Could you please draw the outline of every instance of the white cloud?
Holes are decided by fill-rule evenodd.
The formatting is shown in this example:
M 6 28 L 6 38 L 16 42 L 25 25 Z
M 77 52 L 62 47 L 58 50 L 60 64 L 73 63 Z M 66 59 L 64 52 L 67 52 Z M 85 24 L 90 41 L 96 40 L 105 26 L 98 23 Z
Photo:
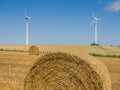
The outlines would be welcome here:
M 116 11 L 120 11 L 120 0 L 116 0 L 116 1 L 109 3 L 105 8 L 106 11 L 115 12 Z

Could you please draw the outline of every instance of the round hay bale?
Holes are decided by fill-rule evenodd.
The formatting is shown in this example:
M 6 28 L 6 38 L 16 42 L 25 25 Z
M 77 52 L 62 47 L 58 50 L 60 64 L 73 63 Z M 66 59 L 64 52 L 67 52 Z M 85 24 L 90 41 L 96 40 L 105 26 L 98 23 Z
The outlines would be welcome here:
M 30 46 L 29 50 L 29 54 L 32 55 L 39 55 L 39 50 L 37 46 Z
M 77 56 L 65 53 L 55 52 L 57 53 L 50 53 L 43 56 L 39 58 L 38 59 L 34 64 L 33 66 L 28 73 L 25 79 L 24 84 L 24 90 L 111 90 L 111 84 L 109 80 L 109 75 L 105 75 L 109 73 L 105 72 L 106 73 L 98 72 L 102 70 L 98 70 L 97 69 L 99 68 L 100 69 L 100 66 L 98 67 L 95 65 L 94 65 L 95 63 L 92 64 L 91 61 L 92 60 L 85 60 L 84 61 L 85 57 L 79 58 L 81 57 Z M 104 75 L 108 77 L 106 78 L 102 77 L 102 75 Z M 93 60 L 92 62 L 96 62 L 94 58 L 92 58 Z M 108 69 L 104 68 L 104 69 L 102 68 L 104 70 L 106 71 Z M 107 85 L 106 83 L 107 81 Z M 101 73 L 103 74 L 100 74 Z

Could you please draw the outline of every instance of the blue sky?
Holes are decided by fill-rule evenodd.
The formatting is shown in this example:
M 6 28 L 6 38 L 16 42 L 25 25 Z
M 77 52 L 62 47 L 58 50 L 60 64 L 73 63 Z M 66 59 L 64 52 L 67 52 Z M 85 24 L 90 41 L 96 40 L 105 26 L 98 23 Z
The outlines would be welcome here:
M 32 44 L 42 44 L 73 45 L 86 45 L 90 44 L 94 42 L 94 30 L 93 26 L 90 26 L 90 22 L 91 23 L 93 18 L 92 13 L 94 10 L 96 17 L 103 19 L 103 20 L 98 22 L 98 43 L 104 45 L 120 45 L 120 0 L 0 0 L 0 44 L 25 44 L 25 23 L 22 23 L 24 18 L 24 9 L 26 9 L 28 15 L 32 17 L 29 21 L 29 43 Z

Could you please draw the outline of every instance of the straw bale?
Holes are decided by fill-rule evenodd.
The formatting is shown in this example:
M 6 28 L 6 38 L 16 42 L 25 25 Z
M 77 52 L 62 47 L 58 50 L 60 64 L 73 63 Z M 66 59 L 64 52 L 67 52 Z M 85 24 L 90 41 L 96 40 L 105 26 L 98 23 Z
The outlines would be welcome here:
M 37 46 L 30 46 L 29 50 L 29 54 L 32 55 L 39 55 L 39 50 Z
M 24 83 L 24 90 L 111 90 L 111 83 L 110 79 L 109 74 L 105 66 L 100 62 L 94 58 L 86 54 L 80 53 L 80 52 L 69 54 L 68 53 L 54 52 L 55 53 L 50 53 L 43 56 L 37 59 L 37 60 L 31 68 L 26 77 Z M 104 66 L 99 66 L 102 65 Z

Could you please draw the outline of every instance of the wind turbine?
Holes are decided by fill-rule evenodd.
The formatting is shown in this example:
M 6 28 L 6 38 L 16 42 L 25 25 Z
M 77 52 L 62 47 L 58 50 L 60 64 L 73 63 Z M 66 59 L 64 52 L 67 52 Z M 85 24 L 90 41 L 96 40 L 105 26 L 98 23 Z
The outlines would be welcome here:
M 28 31 L 29 33 L 28 28 L 28 22 L 31 17 L 27 16 L 27 12 L 25 12 L 25 16 L 26 24 L 26 44 L 27 46 L 29 44 L 29 40 Z
M 94 43 L 97 44 L 98 44 L 97 35 L 97 21 L 103 20 L 99 18 L 96 18 L 94 12 L 92 12 L 93 18 L 93 20 L 90 25 L 94 24 Z

